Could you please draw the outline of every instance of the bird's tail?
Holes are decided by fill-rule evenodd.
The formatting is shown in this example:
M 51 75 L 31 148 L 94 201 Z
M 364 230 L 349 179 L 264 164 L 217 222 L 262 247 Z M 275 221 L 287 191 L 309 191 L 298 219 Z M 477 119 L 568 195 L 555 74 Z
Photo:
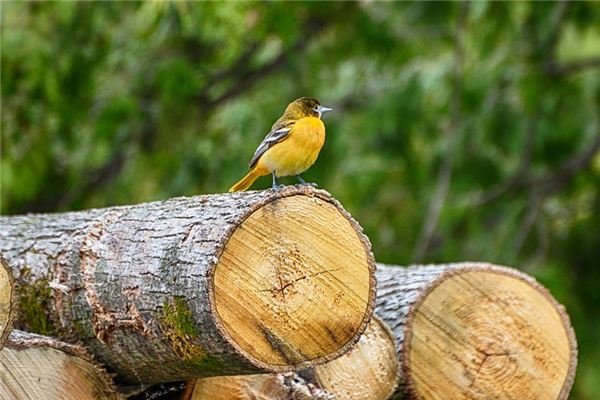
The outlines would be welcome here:
M 262 171 L 261 169 L 255 167 L 247 173 L 244 177 L 229 189 L 229 192 L 233 192 L 244 191 L 248 189 L 254 182 L 258 177 L 262 176 L 267 174 L 266 171 Z

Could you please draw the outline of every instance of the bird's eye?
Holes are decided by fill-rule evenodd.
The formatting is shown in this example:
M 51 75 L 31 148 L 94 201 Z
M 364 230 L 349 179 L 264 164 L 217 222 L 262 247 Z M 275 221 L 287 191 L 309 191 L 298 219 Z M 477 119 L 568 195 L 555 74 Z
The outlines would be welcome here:
M 318 111 L 319 111 L 319 107 L 320 109 L 319 105 L 315 105 L 313 108 L 313 110 Z

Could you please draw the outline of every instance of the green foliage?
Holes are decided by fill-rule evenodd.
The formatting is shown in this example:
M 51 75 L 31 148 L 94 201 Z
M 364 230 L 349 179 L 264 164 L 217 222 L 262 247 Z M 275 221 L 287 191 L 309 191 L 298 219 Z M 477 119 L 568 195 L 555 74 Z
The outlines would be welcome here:
M 327 142 L 316 165 L 304 176 L 334 194 L 364 226 L 380 261 L 403 264 L 477 259 L 517 266 L 537 276 L 570 311 L 580 344 L 580 365 L 572 399 L 593 399 L 600 390 L 600 273 L 600 157 L 597 152 L 600 129 L 600 8 L 592 2 L 561 3 L 295 2 L 189 2 L 11 2 L 2 4 L 2 147 L 1 151 L 2 213 L 69 210 L 140 202 L 190 194 L 222 192 L 243 175 L 254 149 L 290 100 L 310 94 L 336 110 L 326 116 Z M 257 182 L 256 189 L 271 186 L 268 177 Z M 439 199 L 439 216 L 430 204 Z

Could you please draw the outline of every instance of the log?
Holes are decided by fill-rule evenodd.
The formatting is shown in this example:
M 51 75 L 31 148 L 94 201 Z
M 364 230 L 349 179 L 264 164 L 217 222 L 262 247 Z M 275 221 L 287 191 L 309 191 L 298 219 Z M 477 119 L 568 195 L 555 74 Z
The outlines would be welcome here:
M 294 186 L 283 189 L 190 197 L 137 205 L 66 213 L 0 217 L 0 248 L 13 268 L 21 311 L 16 324 L 19 328 L 84 343 L 97 360 L 118 374 L 120 384 L 149 384 L 185 380 L 198 377 L 303 369 L 335 358 L 346 352 L 359 338 L 371 317 L 375 294 L 374 262 L 369 243 L 358 224 L 327 192 L 306 186 Z
M 387 326 L 378 318 L 374 317 L 359 341 L 349 352 L 337 359 L 302 372 L 291 380 L 306 378 L 307 382 L 329 394 L 332 398 L 339 399 L 379 400 L 388 398 L 395 392 L 399 377 L 399 371 L 393 335 Z M 227 376 L 199 379 L 188 383 L 188 391 L 191 392 L 190 400 L 241 400 L 266 399 L 289 400 L 295 399 L 288 391 L 282 390 L 282 385 L 277 383 L 285 381 L 284 376 L 261 374 L 262 375 Z
M 391 327 L 396 343 L 396 356 L 359 357 L 355 352 L 369 333 L 369 329 L 355 348 L 339 359 L 313 368 L 309 374 L 309 381 L 341 399 L 355 400 L 411 399 L 496 399 L 545 400 L 567 399 L 573 383 L 577 360 L 577 349 L 574 333 L 564 308 L 533 278 L 514 269 L 476 262 L 425 266 L 400 267 L 377 264 L 378 292 L 376 314 Z M 196 391 L 202 395 L 193 400 L 209 399 L 231 387 L 236 387 L 237 400 L 251 400 L 258 383 L 269 379 L 268 374 L 242 377 L 221 377 L 208 381 L 200 379 L 193 384 Z M 391 371 L 399 369 L 400 383 Z M 386 378 L 389 385 L 384 391 L 385 384 Z
M 376 312 L 391 328 L 397 340 L 397 352 L 402 372 L 402 384 L 399 388 L 400 398 L 419 399 L 498 399 L 544 400 L 567 399 L 573 383 L 577 360 L 577 350 L 574 332 L 564 308 L 553 298 L 549 292 L 531 277 L 514 269 L 478 262 L 402 268 L 378 264 L 378 292 Z
M 55 400 L 90 400 L 94 399 L 115 400 L 123 398 L 117 391 L 108 373 L 96 364 L 83 348 L 65 343 L 52 338 L 14 330 L 0 353 L 0 400 L 30 400 L 34 399 Z
M 13 321 L 15 316 L 16 302 L 16 296 L 14 288 L 14 281 L 11 268 L 5 260 L 0 254 L 0 351 L 12 329 Z
M 395 391 L 399 381 L 399 366 L 395 351 L 395 339 L 391 331 L 383 321 L 375 315 L 359 341 L 349 352 L 337 359 L 312 368 L 312 374 L 317 385 L 333 395 L 338 399 L 380 400 L 389 398 Z
M 263 374 L 240 376 L 224 376 L 199 379 L 188 382 L 187 390 L 181 395 L 180 400 L 334 400 L 338 399 L 335 395 L 308 382 L 294 372 L 281 374 Z

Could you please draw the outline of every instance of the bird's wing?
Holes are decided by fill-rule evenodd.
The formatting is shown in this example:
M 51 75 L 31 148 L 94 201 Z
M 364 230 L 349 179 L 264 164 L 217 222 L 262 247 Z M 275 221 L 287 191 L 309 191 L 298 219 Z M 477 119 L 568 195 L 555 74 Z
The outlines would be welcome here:
M 282 141 L 288 137 L 295 121 L 290 121 L 280 124 L 276 124 L 270 132 L 266 136 L 257 148 L 249 164 L 249 168 L 253 167 L 261 156 L 270 148 L 274 145 Z

